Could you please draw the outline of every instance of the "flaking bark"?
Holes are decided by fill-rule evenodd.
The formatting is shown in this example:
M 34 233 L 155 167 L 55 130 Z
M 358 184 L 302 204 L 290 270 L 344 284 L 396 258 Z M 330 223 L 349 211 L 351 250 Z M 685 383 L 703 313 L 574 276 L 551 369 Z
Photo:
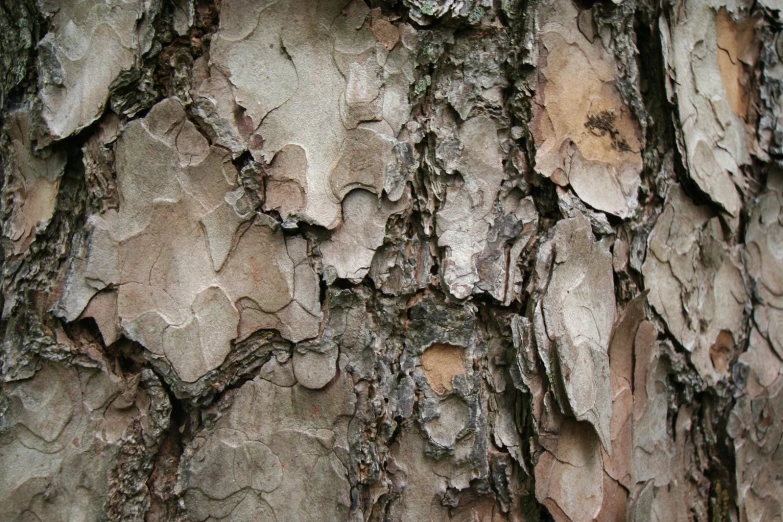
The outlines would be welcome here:
M 775 0 L 600 0 L 291 0 L 65 0 L 0 2 L 0 166 L 2 170 L 2 350 L 0 354 L 0 521 L 44 520 L 511 521 L 782 520 L 783 310 L 783 7 Z

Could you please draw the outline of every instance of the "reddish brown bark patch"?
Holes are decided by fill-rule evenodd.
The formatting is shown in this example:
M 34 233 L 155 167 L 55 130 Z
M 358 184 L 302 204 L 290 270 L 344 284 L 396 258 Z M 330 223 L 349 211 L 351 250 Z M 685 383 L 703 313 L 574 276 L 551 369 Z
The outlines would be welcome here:
M 422 363 L 423 371 L 428 383 L 435 393 L 439 395 L 443 395 L 452 390 L 452 379 L 458 375 L 463 375 L 467 373 L 466 360 L 466 348 L 445 344 L 434 344 L 423 353 L 422 358 Z

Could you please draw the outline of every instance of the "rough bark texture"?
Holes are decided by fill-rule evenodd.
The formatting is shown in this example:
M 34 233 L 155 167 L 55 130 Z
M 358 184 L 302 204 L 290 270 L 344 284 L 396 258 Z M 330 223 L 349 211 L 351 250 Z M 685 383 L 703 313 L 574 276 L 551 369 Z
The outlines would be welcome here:
M 2 351 L 0 355 L 0 521 L 144 520 L 409 521 L 781 521 L 783 516 L 783 20 L 781 0 L 5 0 L 0 3 L 0 170 L 2 177 Z

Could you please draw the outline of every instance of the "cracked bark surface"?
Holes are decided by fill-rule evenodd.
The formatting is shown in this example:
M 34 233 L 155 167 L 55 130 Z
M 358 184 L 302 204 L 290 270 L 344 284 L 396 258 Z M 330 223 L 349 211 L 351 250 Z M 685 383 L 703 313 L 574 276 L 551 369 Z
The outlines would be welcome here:
M 178 0 L 44 1 L 0 2 L 0 170 L 2 178 L 0 409 L 0 521 L 119 520 L 170 521 L 679 521 L 782 520 L 783 384 L 783 7 L 776 1 L 562 0 Z

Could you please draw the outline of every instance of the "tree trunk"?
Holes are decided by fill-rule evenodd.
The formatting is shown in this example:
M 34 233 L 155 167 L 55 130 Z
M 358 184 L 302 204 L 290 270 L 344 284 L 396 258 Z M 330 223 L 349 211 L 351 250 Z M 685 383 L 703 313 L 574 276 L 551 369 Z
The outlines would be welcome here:
M 780 0 L 268 0 L 1 0 L 0 5 L 0 123 L 2 127 L 2 393 L 0 397 L 0 520 L 465 521 L 780 520 L 783 515 L 783 168 L 783 10 Z

